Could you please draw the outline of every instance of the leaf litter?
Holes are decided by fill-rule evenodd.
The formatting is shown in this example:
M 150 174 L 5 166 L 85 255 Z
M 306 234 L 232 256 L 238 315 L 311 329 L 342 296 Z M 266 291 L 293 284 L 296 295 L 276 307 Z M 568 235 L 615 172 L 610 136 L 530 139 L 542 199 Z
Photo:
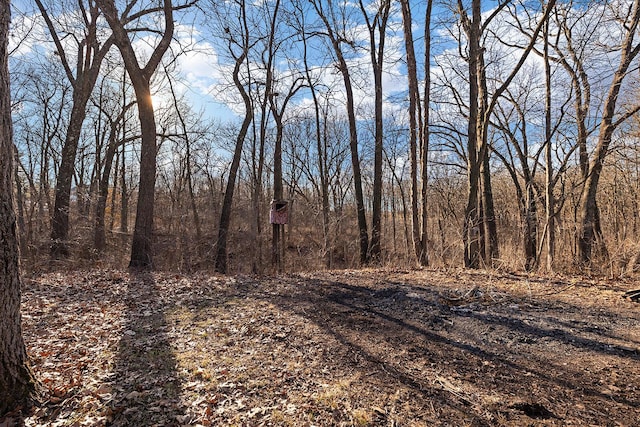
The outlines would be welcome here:
M 226 277 L 200 273 L 192 275 L 101 270 L 41 274 L 23 282 L 23 329 L 33 368 L 45 389 L 45 401 L 18 421 L 27 426 L 282 426 L 458 426 L 543 426 L 592 425 L 632 426 L 640 424 L 640 319 L 638 305 L 619 297 L 632 283 L 557 277 L 550 278 L 485 272 L 377 269 L 302 273 L 268 277 Z

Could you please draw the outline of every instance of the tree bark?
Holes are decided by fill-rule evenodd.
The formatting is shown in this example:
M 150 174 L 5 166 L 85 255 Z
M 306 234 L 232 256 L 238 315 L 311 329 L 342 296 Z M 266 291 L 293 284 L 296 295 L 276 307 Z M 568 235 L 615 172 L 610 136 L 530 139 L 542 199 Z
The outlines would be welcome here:
M 153 264 L 152 255 L 152 246 L 156 169 L 157 146 L 155 117 L 150 88 L 151 78 L 171 43 L 174 31 L 173 8 L 171 0 L 164 0 L 162 8 L 164 19 L 164 30 L 161 38 L 151 54 L 145 66 L 141 67 L 125 26 L 128 17 L 119 17 L 113 0 L 99 0 L 99 4 L 114 35 L 114 41 L 120 52 L 133 85 L 137 103 L 142 137 L 140 160 L 140 172 L 137 209 L 129 266 L 135 268 L 151 268 Z
M 56 46 L 56 51 L 62 63 L 67 77 L 73 88 L 72 106 L 69 123 L 61 153 L 61 161 L 57 176 L 54 206 L 51 225 L 51 243 L 50 254 L 53 259 L 69 257 L 69 248 L 68 243 L 70 200 L 72 183 L 75 167 L 76 155 L 84 121 L 86 117 L 87 104 L 99 75 L 102 61 L 113 44 L 113 40 L 110 36 L 102 45 L 99 44 L 97 34 L 97 23 L 100 15 L 98 6 L 91 4 L 87 12 L 86 27 L 83 39 L 79 42 L 77 62 L 74 72 L 55 27 L 49 16 L 48 12 L 40 0 L 35 1 L 45 21 Z M 80 5 L 84 10 L 84 5 L 80 1 Z
M 599 180 L 614 132 L 620 123 L 630 116 L 629 114 L 614 122 L 618 97 L 623 81 L 632 62 L 640 52 L 640 43 L 634 46 L 634 41 L 640 20 L 640 0 L 635 0 L 629 16 L 625 23 L 627 32 L 621 48 L 619 64 L 612 81 L 604 103 L 600 125 L 598 140 L 591 158 L 579 205 L 578 252 L 579 262 L 588 263 L 596 256 L 608 257 L 600 222 L 600 214 L 597 204 L 597 192 Z
M 2 0 L 0 4 L 0 269 L 1 273 L 0 278 L 0 418 L 8 412 L 21 406 L 28 407 L 37 396 L 38 389 L 37 382 L 28 364 L 25 345 L 22 337 L 20 306 L 21 300 L 21 283 L 19 271 L 19 253 L 13 192 L 14 178 L 14 147 L 13 143 L 8 62 L 8 34 L 10 18 L 10 1 Z
M 349 69 L 341 47 L 342 40 L 335 33 L 333 28 L 321 8 L 314 0 L 313 4 L 317 13 L 323 22 L 338 62 L 338 66 L 343 79 L 346 97 L 346 107 L 349 126 L 349 133 L 351 160 L 353 172 L 354 186 L 356 201 L 357 219 L 359 234 L 360 264 L 365 265 L 369 260 L 369 241 L 368 230 L 362 185 L 362 178 L 358 148 L 357 122 L 355 113 L 355 109 L 353 89 Z
M 425 159 L 427 155 L 426 150 L 426 142 L 428 133 L 426 122 L 423 126 L 422 132 L 420 132 L 419 96 L 416 55 L 413 40 L 411 6 L 409 0 L 401 0 L 407 69 L 407 75 L 409 90 L 409 136 L 411 197 L 411 209 L 413 248 L 414 255 L 419 265 L 426 265 L 428 261 L 426 247 L 426 202 L 425 198 L 426 190 L 426 164 Z M 418 190 L 418 170 L 422 169 L 422 206 L 423 210 L 422 225 L 422 231 L 419 214 L 420 196 Z M 418 139 L 422 135 L 422 162 L 421 169 L 418 163 Z M 433 1 L 429 0 L 427 16 L 430 17 L 430 6 Z M 429 40 L 425 40 L 425 50 L 428 51 Z M 427 87 L 429 79 L 425 78 L 425 88 Z M 429 34 L 429 30 L 425 28 L 425 35 Z M 425 100 L 425 110 L 427 104 Z
M 463 226 L 464 266 L 468 268 L 479 268 L 481 255 L 479 241 L 480 229 L 479 194 L 480 162 L 478 158 L 479 116 L 479 104 L 478 100 L 479 90 L 480 21 L 481 15 L 479 0 L 474 0 L 472 4 L 472 17 L 470 21 L 463 9 L 461 1 L 458 2 L 468 40 L 469 108 L 467 147 L 467 201 Z
M 503 2 L 481 26 L 481 0 L 472 0 L 472 19 L 468 17 L 461 0 L 458 0 L 458 10 L 468 42 L 469 96 L 469 113 L 467 152 L 468 195 L 463 226 L 464 260 L 465 267 L 478 268 L 480 260 L 484 254 L 488 262 L 498 255 L 498 242 L 490 180 L 488 157 L 488 130 L 491 116 L 499 99 L 514 79 L 529 55 L 542 28 L 555 4 L 555 0 L 549 1 L 528 45 L 506 79 L 496 89 L 489 100 L 486 84 L 485 70 L 483 58 L 483 51 L 480 45 L 482 30 L 501 8 L 505 7 L 509 2 Z M 478 236 L 483 236 L 481 242 Z
M 552 147 L 551 141 L 552 137 L 551 108 L 552 108 L 551 87 L 551 71 L 549 53 L 549 24 L 547 20 L 544 27 L 543 54 L 543 58 L 545 73 L 545 174 L 545 186 L 546 244 L 546 268 L 547 272 L 552 272 L 554 268 L 555 248 L 555 210 L 554 187 L 553 170 Z
M 421 193 L 422 199 L 421 208 L 422 212 L 421 225 L 420 252 L 418 255 L 418 263 L 422 266 L 427 266 L 429 263 L 428 248 L 428 210 L 429 206 L 428 199 L 428 173 L 430 132 L 429 125 L 430 117 L 431 83 L 431 21 L 433 0 L 428 0 L 425 12 L 425 26 L 424 35 L 425 51 L 424 66 L 425 74 L 424 81 L 423 112 L 420 126 L 421 132 Z
M 231 218 L 231 211 L 236 180 L 241 159 L 244 141 L 250 125 L 253 120 L 253 107 L 251 99 L 246 91 L 240 78 L 240 69 L 247 55 L 246 46 L 245 50 L 236 60 L 233 73 L 233 80 L 243 99 L 245 106 L 245 116 L 236 139 L 236 143 L 222 205 L 219 223 L 215 267 L 215 271 L 222 274 L 227 274 L 228 270 L 227 237 Z
M 381 262 L 382 249 L 381 245 L 382 209 L 382 168 L 383 146 L 383 81 L 382 76 L 384 61 L 384 53 L 387 21 L 389 16 L 390 4 L 389 0 L 382 1 L 372 21 L 369 17 L 364 3 L 360 0 L 359 4 L 367 25 L 369 34 L 370 56 L 374 79 L 374 169 L 373 190 L 371 239 L 368 246 L 368 260 L 377 263 Z M 376 29 L 379 34 L 376 38 Z

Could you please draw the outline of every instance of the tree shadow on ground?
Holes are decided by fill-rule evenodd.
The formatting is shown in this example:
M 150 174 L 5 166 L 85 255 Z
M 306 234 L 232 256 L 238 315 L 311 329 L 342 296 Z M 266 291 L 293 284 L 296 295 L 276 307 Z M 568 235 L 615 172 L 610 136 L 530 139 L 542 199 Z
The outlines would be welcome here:
M 602 379 L 584 367 L 553 359 L 554 355 L 544 353 L 545 342 L 554 342 L 559 348 L 614 358 L 622 363 L 635 363 L 639 358 L 637 352 L 610 349 L 607 344 L 610 333 L 584 335 L 568 328 L 560 322 L 550 328 L 545 324 L 530 324 L 514 316 L 451 309 L 440 304 L 438 291 L 427 287 L 410 285 L 385 287 L 385 282 L 372 287 L 327 280 L 298 281 L 294 279 L 289 287 L 290 293 L 264 295 L 269 301 L 286 310 L 309 320 L 334 337 L 346 350 L 353 368 L 400 383 L 439 407 L 439 413 L 462 414 L 475 425 L 490 425 L 503 414 L 515 411 L 523 412 L 531 418 L 552 418 L 561 417 L 541 405 L 541 399 L 591 399 L 595 402 L 613 399 L 597 381 Z M 478 393 L 510 396 L 511 402 L 496 402 L 493 415 L 477 399 L 474 392 L 464 391 L 450 382 L 453 377 L 460 384 L 471 384 Z M 515 335 L 516 346 L 484 341 L 482 331 L 491 328 Z M 614 398 L 620 408 L 632 413 L 640 407 L 639 398 L 621 393 Z M 541 346 L 536 355 L 528 354 L 527 349 L 530 344 Z M 458 324 L 471 326 L 470 330 L 459 329 Z M 409 366 L 424 366 L 422 370 L 412 370 Z
M 114 391 L 114 396 L 111 406 L 111 420 L 108 425 L 115 426 L 180 425 L 185 424 L 185 414 L 186 410 L 181 401 L 181 380 L 178 370 L 178 364 L 167 334 L 167 323 L 165 315 L 166 304 L 162 299 L 153 274 L 149 272 L 132 272 L 129 278 L 127 294 L 124 301 L 127 308 L 126 319 L 116 357 L 114 372 L 110 381 Z

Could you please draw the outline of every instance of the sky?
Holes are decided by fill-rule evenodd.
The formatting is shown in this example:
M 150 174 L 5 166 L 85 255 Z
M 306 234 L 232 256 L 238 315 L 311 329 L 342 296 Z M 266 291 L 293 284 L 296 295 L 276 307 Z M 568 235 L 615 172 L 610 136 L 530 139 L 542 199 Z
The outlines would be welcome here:
M 203 112 L 206 117 L 220 121 L 236 121 L 243 113 L 243 106 L 236 89 L 230 86 L 231 64 L 228 59 L 228 53 L 220 38 L 211 34 L 213 16 L 195 8 L 193 12 L 176 14 L 177 21 L 175 37 L 176 44 L 187 48 L 176 59 L 180 73 L 178 89 L 191 104 L 194 111 Z M 12 1 L 13 13 L 12 48 L 12 61 L 29 61 L 52 51 L 51 38 L 35 10 L 35 3 L 31 0 Z M 385 97 L 385 111 L 390 114 L 405 108 L 398 100 L 404 97 L 407 89 L 406 68 L 403 62 L 404 46 L 400 17 L 398 12 L 390 21 L 387 41 L 385 70 L 383 80 L 383 93 Z M 360 48 L 350 53 L 348 60 L 354 82 L 356 103 L 363 119 L 371 116 L 374 92 L 369 53 L 365 48 L 368 44 L 368 35 L 360 13 L 353 3 L 349 3 L 353 8 L 355 18 L 350 33 Z M 345 95 L 341 76 L 334 65 L 330 48 L 316 40 L 312 47 L 313 52 L 310 57 L 315 74 L 339 107 L 344 105 Z M 448 36 L 447 24 L 453 17 L 452 12 L 445 8 L 438 8 L 434 14 L 433 34 L 439 36 L 434 41 L 434 54 L 440 56 L 451 53 L 461 61 L 457 47 Z M 414 35 L 417 43 L 418 59 L 421 60 L 422 27 L 424 2 L 416 0 L 414 12 Z M 295 51 L 281 51 L 277 59 L 276 68 L 281 76 L 290 73 L 289 68 Z M 293 113 L 311 106 L 310 92 L 303 89 L 295 99 L 290 109 Z M 142 56 L 149 51 L 149 38 L 137 41 L 137 48 Z M 590 32 L 597 39 L 610 34 L 602 28 Z M 68 1 L 72 6 L 78 3 L 67 0 L 59 1 L 47 0 L 56 8 Z M 77 22 L 79 16 L 67 12 L 63 20 Z M 166 95 L 159 93 L 155 96 L 159 104 L 166 102 Z M 434 69 L 432 74 L 437 77 L 443 71 Z M 27 31 L 31 37 L 23 38 L 19 36 Z M 487 8 L 494 6 L 496 2 L 486 2 Z M 503 24 L 503 31 L 508 32 L 511 27 Z M 540 61 L 532 54 L 530 62 Z M 286 31 L 286 26 L 282 24 L 282 31 Z M 207 4 L 201 0 L 200 5 Z
M 235 119 L 243 113 L 242 104 L 235 90 L 228 87 L 231 65 L 224 59 L 227 55 L 219 39 L 210 35 L 205 21 L 200 20 L 203 12 L 198 12 L 198 16 L 178 14 L 180 21 L 176 27 L 175 39 L 183 46 L 187 47 L 188 51 L 179 55 L 177 61 L 181 77 L 179 87 L 193 105 L 195 111 L 204 111 L 206 116 L 224 121 Z M 30 61 L 36 53 L 40 55 L 50 53 L 53 48 L 50 37 L 38 13 L 34 2 L 26 0 L 12 2 L 13 11 L 11 48 L 13 61 Z M 404 73 L 404 67 L 400 60 L 402 55 L 402 39 L 399 35 L 400 21 L 391 19 L 390 26 L 394 31 L 387 36 L 387 63 L 384 76 L 383 87 L 386 96 L 392 96 L 406 90 L 406 79 Z M 351 56 L 348 63 L 360 72 L 354 74 L 357 104 L 372 103 L 371 79 L 369 54 L 363 50 Z M 312 59 L 324 85 L 332 88 L 332 97 L 344 100 L 341 77 L 325 55 Z M 359 44 L 366 45 L 368 36 L 365 27 L 354 27 L 356 37 L 360 37 Z M 310 104 L 310 95 L 305 93 L 296 100 L 295 105 L 302 107 Z M 284 56 L 280 56 L 277 66 L 282 74 L 289 72 Z M 141 40 L 137 48 L 142 52 L 150 50 Z M 79 20 L 78 15 L 68 14 L 67 19 L 73 22 Z M 20 37 L 24 32 L 29 32 L 29 38 Z M 50 2 L 58 7 L 64 2 Z M 394 108 L 394 103 L 388 103 L 387 108 Z M 162 95 L 158 94 L 155 98 L 162 99 Z M 195 22 L 195 27 L 190 26 Z

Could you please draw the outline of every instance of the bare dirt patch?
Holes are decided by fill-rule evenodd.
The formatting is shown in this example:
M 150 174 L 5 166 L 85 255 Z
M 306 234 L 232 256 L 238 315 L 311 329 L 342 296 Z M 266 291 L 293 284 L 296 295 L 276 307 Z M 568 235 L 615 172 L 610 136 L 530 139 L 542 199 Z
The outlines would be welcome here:
M 24 332 L 35 370 L 46 389 L 46 400 L 30 414 L 8 417 L 4 422 L 48 426 L 110 425 L 115 426 L 173 425 L 312 426 L 356 425 L 403 426 L 640 426 L 640 305 L 620 296 L 638 284 L 557 277 L 550 278 L 463 271 L 410 271 L 368 270 L 324 272 L 259 278 L 100 271 L 49 274 L 26 280 L 23 294 Z

